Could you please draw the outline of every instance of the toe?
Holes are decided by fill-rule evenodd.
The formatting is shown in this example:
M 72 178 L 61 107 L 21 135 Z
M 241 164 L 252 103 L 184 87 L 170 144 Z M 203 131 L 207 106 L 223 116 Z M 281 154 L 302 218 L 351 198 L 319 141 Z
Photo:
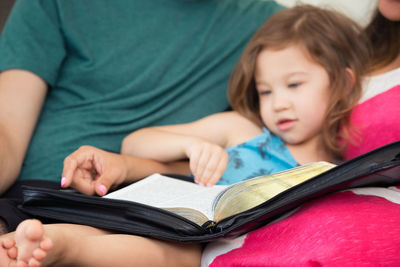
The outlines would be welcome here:
M 33 258 L 32 257 L 29 261 L 29 262 L 28 266 L 31 267 L 38 267 L 40 266 L 40 262 L 37 260 Z
M 47 252 L 40 248 L 38 248 L 34 250 L 32 254 L 34 259 L 36 259 L 38 261 L 44 261 L 42 260 L 46 257 L 47 253 Z
M 2 245 L 5 249 L 9 249 L 15 246 L 15 241 L 13 239 L 7 238 L 3 240 L 2 241 Z
M 37 220 L 30 220 L 29 223 L 25 229 L 25 233 L 27 238 L 33 241 L 35 241 L 40 240 L 43 236 L 43 231 L 42 224 Z
M 49 251 L 53 246 L 53 242 L 48 238 L 44 238 L 41 242 L 40 244 L 40 248 L 44 250 L 45 251 Z
M 13 260 L 17 259 L 17 248 L 15 247 L 13 247 L 7 250 L 7 254 L 10 259 L 15 259 Z
M 22 261 L 18 261 L 16 265 L 18 267 L 28 267 L 28 264 L 26 262 Z

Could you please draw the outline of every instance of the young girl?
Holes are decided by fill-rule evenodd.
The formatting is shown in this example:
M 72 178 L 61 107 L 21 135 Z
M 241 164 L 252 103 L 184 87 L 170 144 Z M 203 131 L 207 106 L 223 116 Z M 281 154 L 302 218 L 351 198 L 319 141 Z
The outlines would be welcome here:
M 216 114 L 188 124 L 154 127 L 137 131 L 126 137 L 122 145 L 122 156 L 88 146 L 82 147 L 65 159 L 61 187 L 73 186 L 83 193 L 103 195 L 110 189 L 124 182 L 130 182 L 155 172 L 193 174 L 195 181 L 200 184 L 210 186 L 216 183 L 231 183 L 257 175 L 279 171 L 314 161 L 336 161 L 346 141 L 346 132 L 349 126 L 349 115 L 360 94 L 360 78 L 367 52 L 360 28 L 352 21 L 339 13 L 305 5 L 282 11 L 271 17 L 252 38 L 232 75 L 229 87 L 229 98 L 234 111 Z M 128 235 L 118 235 L 90 227 L 77 225 L 43 225 L 35 220 L 28 220 L 20 224 L 15 234 L 7 234 L 2 241 L 1 262 L 28 264 L 32 266 L 62 264 L 101 266 L 165 265 L 199 265 L 201 249 L 199 245 L 169 243 Z

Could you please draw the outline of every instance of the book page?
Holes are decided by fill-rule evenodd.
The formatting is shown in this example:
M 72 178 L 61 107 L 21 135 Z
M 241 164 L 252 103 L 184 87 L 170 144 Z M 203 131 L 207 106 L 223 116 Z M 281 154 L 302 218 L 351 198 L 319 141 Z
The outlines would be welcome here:
M 336 166 L 336 165 L 326 162 L 315 162 L 270 175 L 257 177 L 238 183 L 222 192 L 216 199 L 217 203 L 215 204 L 215 221 L 217 222 L 232 215 L 248 210 L 261 204 L 282 192 L 294 186 L 310 179 Z
M 119 199 L 137 202 L 148 205 L 160 208 L 176 208 L 178 207 L 194 209 L 200 211 L 212 221 L 213 215 L 212 204 L 216 195 L 227 187 L 222 185 L 215 185 L 211 187 L 206 187 L 193 183 L 157 174 L 153 174 L 153 175 L 106 195 L 104 197 L 108 198 Z

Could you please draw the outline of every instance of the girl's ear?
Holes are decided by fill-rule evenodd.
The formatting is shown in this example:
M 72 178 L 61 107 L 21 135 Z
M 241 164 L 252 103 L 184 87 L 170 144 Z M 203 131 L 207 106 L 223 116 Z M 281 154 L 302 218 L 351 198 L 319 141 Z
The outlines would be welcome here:
M 349 68 L 345 68 L 345 72 L 346 86 L 346 94 L 350 93 L 355 84 L 355 76 L 353 70 Z

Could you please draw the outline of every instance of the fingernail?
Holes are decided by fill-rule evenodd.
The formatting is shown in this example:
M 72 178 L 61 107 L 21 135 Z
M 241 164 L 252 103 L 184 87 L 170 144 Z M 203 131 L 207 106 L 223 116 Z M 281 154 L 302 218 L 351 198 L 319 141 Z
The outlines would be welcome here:
M 100 185 L 99 188 L 100 191 L 102 195 L 105 195 L 107 191 L 106 187 L 104 185 Z
M 66 183 L 66 178 L 64 177 L 62 177 L 61 182 L 61 187 L 64 187 Z

